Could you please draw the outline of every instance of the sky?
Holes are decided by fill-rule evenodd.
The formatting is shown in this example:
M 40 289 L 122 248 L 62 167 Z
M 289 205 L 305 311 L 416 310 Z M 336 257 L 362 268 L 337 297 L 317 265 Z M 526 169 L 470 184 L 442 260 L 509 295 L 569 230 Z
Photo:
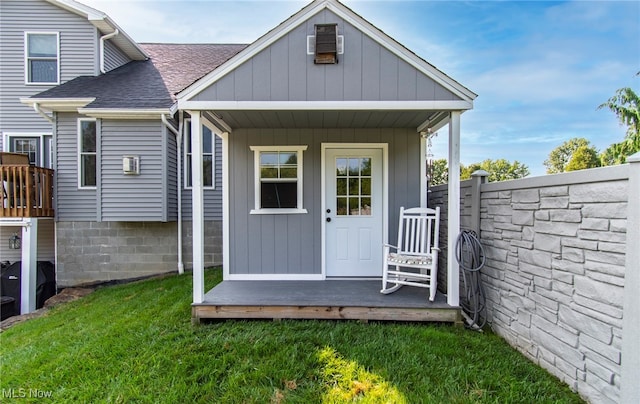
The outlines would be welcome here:
M 473 110 L 465 112 L 461 119 L 461 162 L 466 165 L 489 159 L 516 160 L 528 166 L 532 176 L 545 174 L 544 161 L 555 147 L 574 137 L 585 137 L 600 151 L 624 138 L 626 130 L 610 110 L 596 108 L 614 95 L 618 88 L 631 87 L 637 94 L 640 89 L 640 23 L 640 1 L 409 1 L 343 0 L 344 4 L 427 61 L 477 94 Z M 310 1 L 178 0 L 79 0 L 83 3 L 106 13 L 137 42 L 194 43 L 250 43 L 302 8 Z M 434 158 L 447 158 L 448 130 L 445 126 L 433 140 L 431 152 Z

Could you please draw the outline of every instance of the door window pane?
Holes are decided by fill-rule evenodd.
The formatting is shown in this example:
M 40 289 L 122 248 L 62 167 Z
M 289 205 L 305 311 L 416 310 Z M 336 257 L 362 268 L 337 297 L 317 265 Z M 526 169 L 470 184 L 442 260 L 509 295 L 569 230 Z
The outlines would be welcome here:
M 371 157 L 350 157 L 348 158 L 336 158 L 336 214 L 339 216 L 371 216 Z

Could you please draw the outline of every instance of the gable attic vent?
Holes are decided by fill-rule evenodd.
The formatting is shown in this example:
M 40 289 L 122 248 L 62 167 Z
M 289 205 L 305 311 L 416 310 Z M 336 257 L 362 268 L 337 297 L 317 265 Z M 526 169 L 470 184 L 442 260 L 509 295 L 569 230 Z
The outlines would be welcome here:
M 307 53 L 310 54 L 315 55 L 314 63 L 319 64 L 334 64 L 338 63 L 338 59 L 337 55 L 343 53 L 343 45 L 344 41 L 343 36 L 337 35 L 337 24 L 333 23 L 334 24 L 315 24 L 315 36 L 307 36 Z

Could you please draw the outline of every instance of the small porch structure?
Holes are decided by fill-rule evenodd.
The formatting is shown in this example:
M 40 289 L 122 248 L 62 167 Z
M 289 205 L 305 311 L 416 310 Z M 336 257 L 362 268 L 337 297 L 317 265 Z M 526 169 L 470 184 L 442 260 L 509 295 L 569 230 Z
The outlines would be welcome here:
M 193 246 L 193 318 L 341 318 L 413 321 L 459 321 L 459 275 L 453 247 L 459 231 L 459 162 L 461 113 L 472 108 L 475 94 L 385 34 L 337 0 L 314 1 L 178 95 L 178 108 L 191 118 Z M 448 246 L 441 246 L 448 254 L 447 291 L 430 304 L 423 290 L 404 289 L 400 294 L 380 295 L 381 279 L 383 244 L 396 242 L 399 207 L 427 207 L 426 145 L 429 135 L 449 125 L 449 207 Z M 211 291 L 204 290 L 204 220 L 202 175 L 203 127 L 207 127 L 222 140 L 223 282 Z M 337 31 L 334 63 L 318 63 L 312 47 L 318 27 L 330 24 Z M 287 195 L 282 206 L 278 195 Z
M 439 294 L 434 302 L 429 302 L 425 297 L 424 289 L 416 288 L 403 288 L 391 295 L 380 294 L 380 280 L 326 280 L 324 281 L 271 281 L 267 283 L 263 281 L 224 281 L 206 293 L 202 303 L 192 305 L 193 319 L 314 319 L 337 320 L 434 322 L 446 322 L 461 323 L 460 310 L 447 304 L 445 295 Z

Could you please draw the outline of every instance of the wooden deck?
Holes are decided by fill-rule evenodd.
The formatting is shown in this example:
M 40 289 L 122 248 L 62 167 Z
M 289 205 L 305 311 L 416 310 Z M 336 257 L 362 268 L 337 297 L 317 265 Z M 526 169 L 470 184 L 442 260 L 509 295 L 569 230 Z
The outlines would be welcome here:
M 381 280 L 327 280 L 325 281 L 223 281 L 206 294 L 203 303 L 192 305 L 192 314 L 195 322 L 205 319 L 299 319 L 407 321 L 414 322 L 448 322 L 461 323 L 460 311 L 459 307 L 451 307 L 446 302 L 446 296 L 438 293 L 434 302 L 428 302 L 428 290 L 414 287 L 404 287 L 390 295 L 380 294 Z

